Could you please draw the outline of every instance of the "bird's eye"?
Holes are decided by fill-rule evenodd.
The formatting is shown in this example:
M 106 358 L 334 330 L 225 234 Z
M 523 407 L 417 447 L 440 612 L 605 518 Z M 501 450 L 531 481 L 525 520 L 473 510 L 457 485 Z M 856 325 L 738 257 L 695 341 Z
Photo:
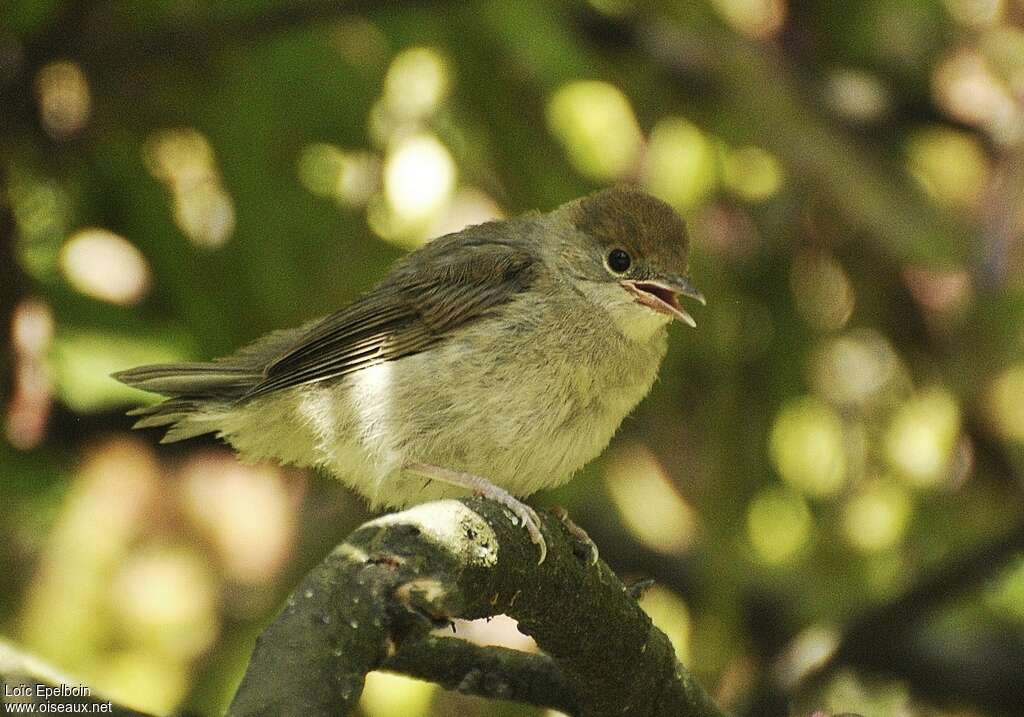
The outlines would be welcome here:
M 632 261 L 630 255 L 625 251 L 621 249 L 614 249 L 609 254 L 607 260 L 608 267 L 615 273 L 622 273 L 628 270 Z

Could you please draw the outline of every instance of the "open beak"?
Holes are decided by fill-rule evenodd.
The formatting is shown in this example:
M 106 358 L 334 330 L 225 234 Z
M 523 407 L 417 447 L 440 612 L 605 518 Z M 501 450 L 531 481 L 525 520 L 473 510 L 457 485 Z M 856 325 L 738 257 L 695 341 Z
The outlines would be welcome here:
M 636 298 L 637 302 L 654 310 L 677 319 L 692 327 L 696 327 L 696 321 L 679 303 L 678 296 L 684 296 L 693 299 L 702 305 L 706 305 L 706 300 L 702 293 L 694 287 L 688 278 L 676 275 L 644 281 L 624 280 L 619 283 Z

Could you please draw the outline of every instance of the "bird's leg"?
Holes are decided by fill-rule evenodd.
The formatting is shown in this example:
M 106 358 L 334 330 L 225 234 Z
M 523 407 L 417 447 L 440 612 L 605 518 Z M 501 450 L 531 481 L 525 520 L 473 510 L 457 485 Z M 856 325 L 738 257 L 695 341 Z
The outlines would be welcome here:
M 597 546 L 584 529 L 578 525 L 570 518 L 566 509 L 560 506 L 555 506 L 549 510 L 566 528 L 570 534 L 586 554 L 586 561 L 588 565 L 596 565 L 599 555 Z
M 447 484 L 467 489 L 475 495 L 493 500 L 509 509 L 527 531 L 532 542 L 537 545 L 540 555 L 538 564 L 543 563 L 546 557 L 546 543 L 540 529 L 540 519 L 534 509 L 522 502 L 500 487 L 477 475 L 411 461 L 403 466 L 406 471 Z

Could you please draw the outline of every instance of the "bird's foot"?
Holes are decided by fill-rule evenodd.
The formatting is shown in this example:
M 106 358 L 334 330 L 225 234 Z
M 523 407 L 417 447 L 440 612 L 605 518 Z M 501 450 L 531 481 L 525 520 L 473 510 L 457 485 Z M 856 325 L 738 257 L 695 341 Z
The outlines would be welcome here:
M 495 484 L 482 477 L 472 474 L 422 463 L 411 462 L 405 465 L 405 470 L 430 479 L 470 490 L 476 495 L 499 503 L 512 512 L 519 524 L 526 529 L 532 542 L 538 546 L 539 556 L 538 564 L 543 563 L 547 554 L 546 542 L 540 529 L 541 521 L 535 510 Z
M 570 518 L 566 509 L 560 506 L 555 506 L 549 510 L 566 528 L 575 541 L 574 552 L 582 558 L 585 558 L 588 565 L 593 565 L 598 562 L 599 554 L 597 546 L 584 529 L 578 525 Z

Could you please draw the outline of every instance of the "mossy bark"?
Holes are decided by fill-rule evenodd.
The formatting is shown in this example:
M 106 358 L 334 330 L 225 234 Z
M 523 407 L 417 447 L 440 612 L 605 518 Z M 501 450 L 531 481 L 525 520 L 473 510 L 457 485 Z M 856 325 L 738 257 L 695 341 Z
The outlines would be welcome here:
M 668 638 L 656 628 L 618 577 L 601 561 L 589 566 L 563 524 L 551 515 L 542 516 L 549 554 L 543 564 L 537 565 L 537 549 L 501 506 L 478 498 L 424 504 L 362 525 L 299 584 L 282 611 L 259 638 L 249 667 L 228 714 L 233 715 L 346 715 L 357 704 L 367 671 L 392 668 L 471 693 L 552 706 L 581 716 L 618 715 L 705 717 L 722 715 L 693 677 L 678 663 Z M 501 614 L 516 618 L 522 631 L 534 637 L 547 656 L 532 656 L 494 648 L 466 648 L 445 642 L 424 642 L 428 631 L 456 617 L 472 619 Z

